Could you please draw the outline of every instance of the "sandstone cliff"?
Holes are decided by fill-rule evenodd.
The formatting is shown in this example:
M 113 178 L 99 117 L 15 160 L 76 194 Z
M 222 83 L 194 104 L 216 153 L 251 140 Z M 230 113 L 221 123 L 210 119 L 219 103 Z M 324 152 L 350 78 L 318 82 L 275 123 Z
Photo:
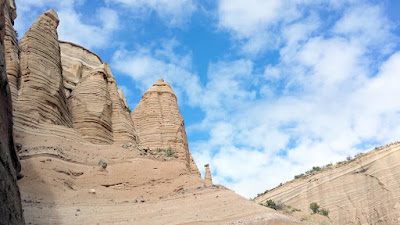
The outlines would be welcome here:
M 0 2 L 0 66 L 0 142 L 0 211 L 0 224 L 24 224 L 19 190 L 17 184 L 17 174 L 20 169 L 20 163 L 16 151 L 13 136 L 12 109 L 11 94 L 6 72 L 5 47 L 5 33 L 9 31 L 7 25 L 7 19 L 10 23 L 9 10 L 11 9 L 10 4 L 14 1 L 2 0 Z
M 160 79 L 148 90 L 143 94 L 142 98 L 132 114 L 132 119 L 139 138 L 139 144 L 144 147 L 148 147 L 151 149 L 166 149 L 171 148 L 178 159 L 186 164 L 189 172 L 195 174 L 200 174 L 188 148 L 188 144 L 183 119 L 180 113 L 176 97 L 169 83 L 164 81 L 163 79 Z
M 329 210 L 329 217 L 334 223 L 341 224 L 400 224 L 400 144 L 395 144 L 390 146 L 370 152 L 340 165 L 333 166 L 317 174 L 296 179 L 272 190 L 254 200 L 258 202 L 264 203 L 269 199 L 289 205 L 302 210 L 302 212 L 311 212 L 309 208 L 311 202 L 315 202 L 323 208 Z

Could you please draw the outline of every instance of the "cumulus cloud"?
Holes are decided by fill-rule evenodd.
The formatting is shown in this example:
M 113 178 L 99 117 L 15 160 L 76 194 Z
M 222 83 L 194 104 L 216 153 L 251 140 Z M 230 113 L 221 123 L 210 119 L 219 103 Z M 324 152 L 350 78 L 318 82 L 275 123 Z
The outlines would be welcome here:
M 220 26 L 230 31 L 237 45 L 245 49 L 259 37 L 257 31 L 266 33 L 276 32 L 277 38 L 272 37 L 274 46 L 279 52 L 279 61 L 275 64 L 259 63 L 265 67 L 263 76 L 257 76 L 254 62 L 247 59 L 248 64 L 246 76 L 251 78 L 243 83 L 256 80 L 252 85 L 232 85 L 233 90 L 238 93 L 243 93 L 239 99 L 219 93 L 215 88 L 206 89 L 213 83 L 212 77 L 224 77 L 238 68 L 228 71 L 236 66 L 237 60 L 218 63 L 218 70 L 209 69 L 209 77 L 203 96 L 212 96 L 214 103 L 202 107 L 206 112 L 206 116 L 202 122 L 188 128 L 209 130 L 209 139 L 196 142 L 191 145 L 195 160 L 200 164 L 209 163 L 214 175 L 214 180 L 234 189 L 237 193 L 249 197 L 275 186 L 312 167 L 342 160 L 357 153 L 369 150 L 375 146 L 396 141 L 399 135 L 400 123 L 398 112 L 400 105 L 392 99 L 399 94 L 394 86 L 400 79 L 398 75 L 400 56 L 395 51 L 397 45 L 394 40 L 393 28 L 379 5 L 364 4 L 360 1 L 347 1 L 323 3 L 318 1 L 298 1 L 290 11 L 292 16 L 275 12 L 288 7 L 285 2 L 263 1 L 249 1 L 247 7 L 239 1 L 219 1 Z M 318 10 L 325 9 L 326 4 L 340 16 L 332 18 L 330 23 L 325 22 Z M 269 50 L 260 42 L 255 59 L 258 59 Z M 254 13 L 247 19 L 239 21 L 244 15 Z M 239 78 L 227 76 L 234 82 L 240 82 Z M 258 15 L 258 9 L 264 9 L 265 15 Z M 224 90 L 229 90 L 230 82 L 224 82 L 227 86 Z M 211 63 L 210 68 L 216 67 Z M 374 33 L 378 34 L 375 40 Z M 383 46 L 381 50 L 376 49 Z
M 163 21 L 168 25 L 172 27 L 178 27 L 187 24 L 193 14 L 197 8 L 196 4 L 191 0 L 107 0 L 108 3 L 117 4 L 128 7 L 133 15 L 137 17 L 155 12 L 159 17 Z
M 179 54 L 174 51 L 179 44 L 173 39 L 171 40 L 163 41 L 159 49 L 152 46 L 139 46 L 133 51 L 129 51 L 125 49 L 120 49 L 115 52 L 112 59 L 112 67 L 123 74 L 130 76 L 135 81 L 135 85 L 140 89 L 144 91 L 151 87 L 158 79 L 162 78 L 169 82 L 172 86 L 174 91 L 178 98 L 181 105 L 184 102 L 190 105 L 198 103 L 198 97 L 201 91 L 201 87 L 199 83 L 199 77 L 191 72 L 191 57 L 190 53 L 184 54 Z
M 118 14 L 114 10 L 107 8 L 98 8 L 94 15 L 83 15 L 76 10 L 76 7 L 81 6 L 85 1 L 67 0 L 63 1 L 47 0 L 32 1 L 24 0 L 16 0 L 18 16 L 15 23 L 15 27 L 19 34 L 24 34 L 40 14 L 51 8 L 55 9 L 59 16 L 60 22 L 58 29 L 59 38 L 60 40 L 69 41 L 84 46 L 89 49 L 96 48 L 103 48 L 109 44 L 112 37 L 113 31 L 118 30 L 119 19 Z

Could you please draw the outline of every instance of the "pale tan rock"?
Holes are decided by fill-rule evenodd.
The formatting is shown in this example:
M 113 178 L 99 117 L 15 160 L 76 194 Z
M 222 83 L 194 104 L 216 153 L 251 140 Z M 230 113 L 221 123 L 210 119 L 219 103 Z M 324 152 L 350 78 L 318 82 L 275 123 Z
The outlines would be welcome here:
M 66 101 L 63 85 L 63 80 L 61 67 L 60 50 L 58 40 L 57 27 L 59 23 L 58 16 L 52 9 L 39 16 L 32 26 L 26 33 L 20 42 L 21 53 L 20 56 L 21 75 L 20 88 L 18 92 L 18 100 L 16 106 L 16 123 L 22 124 L 28 126 L 35 126 L 38 124 L 46 124 L 59 125 L 67 127 L 72 127 L 72 123 Z
M 16 12 L 16 8 L 14 0 L 6 0 L 7 4 L 6 3 L 4 8 L 5 22 L 5 36 L 4 38 L 5 56 L 7 68 L 7 72 L 8 80 L 11 91 L 11 96 L 13 101 L 17 100 L 20 73 L 19 70 L 19 49 L 18 42 L 15 31 L 13 25 L 14 25 L 14 21 L 17 17 Z
M 134 126 L 129 112 L 129 108 L 123 95 L 122 91 L 118 91 L 117 83 L 114 77 L 108 64 L 105 62 L 105 69 L 107 73 L 108 77 L 108 87 L 110 95 L 112 102 L 112 124 L 114 140 L 117 143 L 125 143 L 130 142 L 137 143 L 137 139 Z
M 196 165 L 194 163 L 188 148 L 188 143 L 185 130 L 183 118 L 181 116 L 176 97 L 169 83 L 165 82 L 161 78 L 148 90 L 145 92 L 136 108 L 131 114 L 135 129 L 137 133 L 140 145 L 146 148 L 155 149 L 159 148 L 164 149 L 171 147 L 178 159 L 186 164 L 188 172 L 200 175 Z
M 109 144 L 113 142 L 122 143 L 129 142 L 136 143 L 136 136 L 131 118 L 128 111 L 128 107 L 125 99 L 121 99 L 115 79 L 108 64 L 103 62 L 97 55 L 81 46 L 67 42 L 60 42 L 65 92 L 69 97 L 68 104 L 74 119 L 74 127 L 82 132 L 82 129 L 86 130 L 83 135 L 85 139 L 93 143 Z M 98 76 L 94 83 L 94 79 L 89 79 L 85 78 L 100 71 L 105 76 Z M 104 112 L 100 115 L 88 111 L 94 110 L 92 107 L 99 108 L 95 110 Z M 77 96 L 82 94 L 82 90 L 86 93 L 80 97 L 80 104 L 76 104 Z M 77 87 L 82 85 L 85 81 L 84 88 L 80 87 L 78 95 Z M 83 122 L 83 116 L 86 117 L 86 122 Z M 111 112 L 105 108 L 111 107 Z M 102 102 L 108 102 L 104 106 Z M 107 89 L 103 88 L 106 83 Z M 76 111 L 77 107 L 82 107 Z M 91 120 L 91 125 L 87 123 Z M 103 98 L 96 99 L 101 96 Z
M 68 103 L 71 112 L 74 128 L 82 135 L 83 139 L 96 144 L 111 144 L 113 140 L 111 116 L 112 112 L 112 101 L 108 89 L 107 74 L 104 68 L 99 68 L 84 76 L 71 93 L 70 97 L 68 99 Z
M 270 199 L 301 209 L 302 212 L 312 212 L 309 208 L 311 202 L 315 202 L 322 208 L 329 210 L 329 218 L 336 224 L 399 224 L 400 211 L 395 207 L 399 205 L 400 199 L 400 145 L 396 144 L 380 150 L 375 150 L 363 155 L 348 163 L 332 169 L 328 169 L 314 175 L 296 179 L 272 190 L 267 193 L 255 199 L 256 202 L 264 202 Z
M 123 105 L 125 108 L 129 108 L 127 101 L 123 93 L 122 89 L 119 89 L 118 92 L 119 96 L 123 103 Z
M 209 166 L 209 164 L 206 164 L 204 165 L 205 169 L 205 183 L 206 185 L 210 185 L 214 184 L 212 182 L 211 172 Z

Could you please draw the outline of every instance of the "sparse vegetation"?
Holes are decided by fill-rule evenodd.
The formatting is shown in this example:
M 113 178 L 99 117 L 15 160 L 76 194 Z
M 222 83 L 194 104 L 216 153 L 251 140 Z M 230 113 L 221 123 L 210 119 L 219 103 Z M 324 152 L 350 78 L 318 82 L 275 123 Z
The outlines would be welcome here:
M 158 148 L 156 150 L 157 153 L 165 152 L 163 153 L 168 157 L 173 157 L 177 158 L 177 155 L 176 157 L 175 153 L 171 147 L 168 147 L 168 149 L 164 149 Z
M 280 203 L 278 203 L 278 204 L 273 201 L 274 200 L 269 199 L 265 204 L 261 203 L 258 203 L 261 205 L 266 207 L 271 208 L 275 210 L 282 210 L 284 206 L 284 204 Z
M 329 210 L 323 209 L 321 209 L 321 214 L 327 217 L 328 217 L 329 213 Z
M 286 205 L 282 203 L 275 203 L 273 200 L 269 199 L 263 204 L 264 203 L 259 203 L 260 205 L 276 210 L 282 210 L 284 214 L 288 214 L 292 215 L 292 213 L 297 211 L 301 211 L 301 210 L 288 205 Z
M 313 201 L 310 205 L 310 209 L 314 212 L 312 213 L 318 213 L 319 211 L 320 206 L 316 203 L 314 202 Z
M 314 212 L 312 213 L 317 213 L 322 215 L 328 217 L 329 213 L 329 210 L 322 208 L 320 208 L 320 207 L 317 203 L 313 202 L 310 205 L 310 209 Z
M 125 111 L 128 111 L 126 112 L 131 113 L 131 109 L 129 107 L 125 107 Z

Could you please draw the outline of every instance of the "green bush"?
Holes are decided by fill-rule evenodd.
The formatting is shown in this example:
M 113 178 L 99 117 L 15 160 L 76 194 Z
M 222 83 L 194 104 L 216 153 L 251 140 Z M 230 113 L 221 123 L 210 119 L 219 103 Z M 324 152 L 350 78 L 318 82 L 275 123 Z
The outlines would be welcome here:
M 328 217 L 329 213 L 329 210 L 323 209 L 321 209 L 321 214 L 327 217 Z
M 313 201 L 310 205 L 310 209 L 315 213 L 318 213 L 319 211 L 320 206 L 316 203 L 314 202 Z

